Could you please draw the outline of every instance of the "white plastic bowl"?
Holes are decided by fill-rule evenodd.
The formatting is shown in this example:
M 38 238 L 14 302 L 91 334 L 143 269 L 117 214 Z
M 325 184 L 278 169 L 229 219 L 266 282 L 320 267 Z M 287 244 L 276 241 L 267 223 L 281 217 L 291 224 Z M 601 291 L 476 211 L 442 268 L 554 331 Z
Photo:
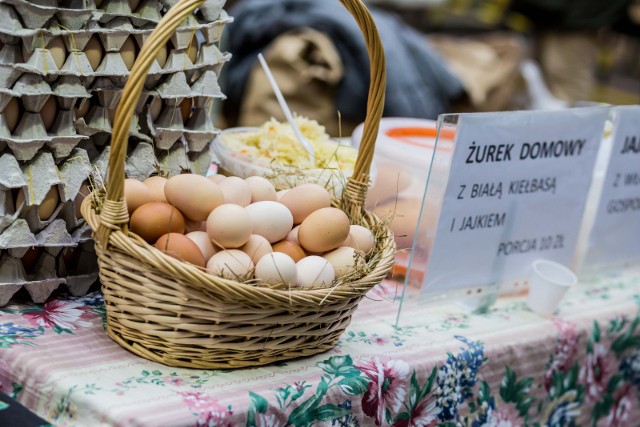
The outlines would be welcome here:
M 221 142 L 221 137 L 234 133 L 257 132 L 260 128 L 250 127 L 235 127 L 222 131 L 215 139 L 211 145 L 211 149 L 218 159 L 222 173 L 243 178 L 251 176 L 261 176 L 267 178 L 278 189 L 287 189 L 305 183 L 317 183 L 333 191 L 336 197 L 340 196 L 343 188 L 352 172 L 345 173 L 336 169 L 322 169 L 318 168 L 304 169 L 279 163 L 275 161 L 259 161 L 248 155 L 235 151 Z M 375 168 L 372 164 L 371 172 L 372 182 L 375 178 Z

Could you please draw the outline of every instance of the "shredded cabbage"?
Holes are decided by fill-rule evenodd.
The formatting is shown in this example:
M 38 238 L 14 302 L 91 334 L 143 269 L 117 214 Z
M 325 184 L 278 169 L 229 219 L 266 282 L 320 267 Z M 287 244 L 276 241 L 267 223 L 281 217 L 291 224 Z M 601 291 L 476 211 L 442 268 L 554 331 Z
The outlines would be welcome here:
M 345 173 L 353 172 L 357 154 L 356 150 L 352 147 L 347 145 L 341 145 L 331 140 L 324 127 L 316 121 L 297 115 L 294 119 L 302 134 L 314 145 L 315 163 L 311 163 L 308 153 L 296 138 L 291 126 L 287 123 L 282 123 L 274 119 L 266 122 L 255 132 L 247 132 L 229 133 L 221 136 L 220 142 L 233 151 L 251 158 L 252 162 L 261 163 L 268 167 L 274 160 L 283 165 L 291 166 L 301 169 L 339 169 Z

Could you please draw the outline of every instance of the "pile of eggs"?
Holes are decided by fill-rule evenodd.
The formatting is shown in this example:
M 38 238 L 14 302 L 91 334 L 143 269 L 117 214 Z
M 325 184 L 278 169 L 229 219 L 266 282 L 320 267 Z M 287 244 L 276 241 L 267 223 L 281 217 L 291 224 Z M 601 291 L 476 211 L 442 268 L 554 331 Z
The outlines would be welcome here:
M 331 196 L 325 188 L 317 184 L 306 184 L 277 192 L 271 183 L 263 177 L 253 176 L 245 179 L 220 175 L 205 177 L 194 174 L 181 174 L 168 179 L 156 176 L 141 182 L 133 179 L 125 180 L 125 197 L 130 216 L 130 230 L 168 255 L 200 267 L 217 276 L 238 281 L 257 280 L 260 284 L 307 288 L 329 287 L 337 279 L 353 272 L 358 259 L 358 251 L 365 256 L 371 252 L 375 243 L 374 235 L 365 227 L 350 224 L 349 217 L 341 210 L 331 206 Z

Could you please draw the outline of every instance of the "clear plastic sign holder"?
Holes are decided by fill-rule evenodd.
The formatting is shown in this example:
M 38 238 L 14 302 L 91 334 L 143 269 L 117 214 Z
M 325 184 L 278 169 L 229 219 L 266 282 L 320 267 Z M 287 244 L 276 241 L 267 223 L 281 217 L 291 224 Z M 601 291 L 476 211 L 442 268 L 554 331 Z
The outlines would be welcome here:
M 602 143 L 594 171 L 593 183 L 589 195 L 574 262 L 575 269 L 581 281 L 585 283 L 596 283 L 602 275 L 618 275 L 628 271 L 640 273 L 640 105 L 612 107 Z
M 426 183 L 421 207 L 403 286 L 396 321 L 396 325 L 402 321 L 402 310 L 407 304 L 436 306 L 445 301 L 456 301 L 463 309 L 478 312 L 483 312 L 489 309 L 497 299 L 500 293 L 500 287 L 499 283 L 443 292 L 434 293 L 426 295 L 422 294 L 417 298 L 409 300 L 408 293 L 418 293 L 423 284 L 427 267 L 441 212 L 440 208 L 444 198 L 456 143 L 456 134 L 459 115 L 455 114 L 447 114 L 438 116 L 437 127 L 437 134 Z
M 403 321 L 402 314 L 407 305 L 426 305 L 431 310 L 446 305 L 450 307 L 454 304 L 464 311 L 486 312 L 500 296 L 519 296 L 528 293 L 529 278 L 533 276 L 532 264 L 535 259 L 548 258 L 567 266 L 571 266 L 591 178 L 607 115 L 607 107 L 586 107 L 553 112 L 509 112 L 500 117 L 496 113 L 450 114 L 439 116 L 437 123 L 437 136 L 405 278 L 396 320 L 396 325 Z M 449 187 L 450 176 L 465 177 L 465 171 L 459 169 L 452 175 L 452 167 L 460 167 L 460 157 L 453 161 L 459 137 L 463 133 L 464 149 L 468 148 L 470 125 L 463 129 L 459 126 L 463 117 L 466 125 L 473 122 L 465 116 L 473 116 L 476 128 L 484 131 L 485 142 L 497 140 L 519 142 L 512 151 L 520 153 L 524 141 L 553 140 L 566 141 L 573 136 L 585 141 L 582 159 L 576 162 L 568 162 L 562 171 L 558 163 L 537 162 L 535 167 L 543 171 L 550 168 L 558 173 L 558 178 L 565 186 L 564 193 L 556 200 L 571 217 L 563 222 L 566 226 L 565 247 L 554 251 L 560 243 L 551 236 L 536 236 L 538 248 L 545 246 L 548 250 L 522 256 L 519 266 L 510 259 L 486 254 L 481 264 L 486 274 L 474 284 L 467 273 L 465 280 L 458 280 L 467 266 L 463 263 L 438 275 L 438 279 L 448 284 L 432 288 L 433 282 L 424 284 L 439 228 L 441 235 L 444 224 L 440 224 L 445 197 L 452 198 Z M 532 207 L 522 207 L 513 195 L 495 203 L 501 205 L 508 218 L 517 218 L 516 224 L 506 221 L 500 231 L 506 238 L 515 230 L 528 230 L 525 224 L 537 215 L 524 211 Z M 511 176 L 522 167 L 522 178 L 531 177 L 532 163 L 511 165 Z M 452 250 L 446 251 L 447 263 L 454 266 L 459 254 L 455 245 L 451 245 Z M 549 222 L 549 215 L 542 202 L 534 212 Z M 549 129 L 537 126 L 532 123 L 549 123 Z M 567 187 L 576 189 L 577 196 L 568 193 Z M 452 222 L 451 229 L 461 226 L 460 222 Z M 487 129 L 482 129 L 483 120 L 487 120 Z M 495 253 L 495 248 L 487 247 L 488 252 Z M 493 174 L 493 183 L 501 180 Z M 523 131 L 514 133 L 514 129 Z M 501 274 L 510 270 L 509 274 Z

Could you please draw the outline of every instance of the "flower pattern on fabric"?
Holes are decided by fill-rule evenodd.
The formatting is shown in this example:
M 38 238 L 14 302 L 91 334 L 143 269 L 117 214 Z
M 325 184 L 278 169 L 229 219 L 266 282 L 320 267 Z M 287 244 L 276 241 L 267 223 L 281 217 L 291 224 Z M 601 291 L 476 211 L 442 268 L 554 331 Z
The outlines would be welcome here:
M 26 327 L 18 325 L 12 322 L 0 324 L 0 348 L 10 348 L 17 345 L 26 346 L 34 345 L 32 339 L 36 338 L 44 334 L 44 328 L 41 327 L 35 328 Z
M 467 399 L 473 396 L 472 390 L 476 383 L 478 371 L 484 362 L 484 351 L 482 343 L 478 342 L 472 342 L 466 338 L 461 336 L 456 336 L 455 338 L 466 344 L 468 349 L 461 348 L 461 352 L 456 355 L 449 354 L 447 360 L 443 366 L 439 369 L 436 380 L 437 386 L 435 392 L 436 400 L 436 404 L 440 409 L 440 421 L 446 421 L 454 420 L 457 416 L 458 406 Z
M 386 412 L 396 413 L 400 409 L 406 393 L 405 382 L 409 374 L 409 366 L 405 363 L 401 361 L 394 361 L 380 362 L 376 357 L 373 361 L 357 366 L 370 380 L 367 390 L 362 399 L 362 407 L 365 414 L 375 418 L 376 425 L 382 425 Z
M 576 325 L 562 319 L 554 318 L 553 322 L 555 327 L 559 330 L 560 334 L 556 346 L 555 353 L 550 358 L 545 375 L 545 386 L 548 392 L 551 385 L 554 373 L 558 371 L 565 372 L 573 365 L 577 352 L 578 337 L 576 331 Z
M 197 417 L 196 422 L 196 427 L 211 427 L 232 426 L 231 422 L 228 418 L 232 415 L 231 407 L 225 407 L 221 405 L 214 399 L 205 393 L 199 392 L 179 392 L 178 394 L 182 396 L 183 400 L 191 411 Z
M 82 327 L 88 327 L 91 323 L 82 319 L 86 312 L 82 308 L 82 304 L 76 301 L 52 300 L 40 306 L 35 306 L 21 311 L 22 315 L 32 325 L 38 327 L 52 328 L 57 333 L 72 333 L 72 330 Z

